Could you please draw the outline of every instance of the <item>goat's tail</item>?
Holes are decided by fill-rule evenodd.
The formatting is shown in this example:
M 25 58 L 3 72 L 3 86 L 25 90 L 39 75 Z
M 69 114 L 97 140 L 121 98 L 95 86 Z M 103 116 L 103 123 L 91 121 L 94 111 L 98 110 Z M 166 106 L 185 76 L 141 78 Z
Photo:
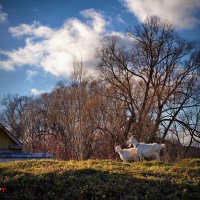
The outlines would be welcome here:
M 161 147 L 164 148 L 167 146 L 165 144 L 161 144 Z

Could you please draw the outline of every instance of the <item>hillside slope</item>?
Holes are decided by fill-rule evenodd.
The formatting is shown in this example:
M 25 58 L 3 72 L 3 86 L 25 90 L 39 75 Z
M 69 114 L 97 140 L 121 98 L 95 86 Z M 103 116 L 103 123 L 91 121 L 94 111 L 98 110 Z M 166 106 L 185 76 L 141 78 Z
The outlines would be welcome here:
M 188 159 L 172 164 L 155 162 L 155 161 L 140 163 L 127 163 L 105 160 L 70 161 L 42 160 L 37 160 L 8 163 L 0 163 L 0 199 L 19 200 L 46 199 L 50 200 L 57 199 L 61 200 L 68 199 L 173 199 L 198 199 L 200 195 L 200 159 Z

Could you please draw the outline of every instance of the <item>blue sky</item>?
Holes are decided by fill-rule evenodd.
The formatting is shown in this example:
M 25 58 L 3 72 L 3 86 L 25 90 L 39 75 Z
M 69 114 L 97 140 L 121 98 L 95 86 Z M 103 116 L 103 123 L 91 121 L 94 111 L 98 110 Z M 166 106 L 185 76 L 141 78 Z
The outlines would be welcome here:
M 156 15 L 173 23 L 177 26 L 177 30 L 183 37 L 193 40 L 199 40 L 200 32 L 200 0 L 107 0 L 46 0 L 0 0 L 0 101 L 6 94 L 32 95 L 36 95 L 46 91 L 50 91 L 58 81 L 66 79 L 73 70 L 73 63 L 74 59 L 82 59 L 85 68 L 91 73 L 95 73 L 95 66 L 98 62 L 95 58 L 95 50 L 101 43 L 101 39 L 106 35 L 116 34 L 125 40 L 125 31 L 136 24 L 144 21 L 147 15 Z

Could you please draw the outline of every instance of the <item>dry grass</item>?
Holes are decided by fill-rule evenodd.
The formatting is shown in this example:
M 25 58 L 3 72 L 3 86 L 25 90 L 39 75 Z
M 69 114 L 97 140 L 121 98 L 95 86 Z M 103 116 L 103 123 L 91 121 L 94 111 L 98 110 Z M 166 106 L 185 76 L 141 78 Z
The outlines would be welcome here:
M 23 200 L 27 199 L 31 200 L 36 199 L 57 199 L 61 200 L 68 199 L 174 199 L 198 199 L 200 195 L 200 159 L 187 159 L 173 164 L 157 162 L 154 161 L 141 163 L 124 163 L 115 161 L 105 160 L 70 161 L 44 160 L 36 160 L 20 162 L 6 163 L 0 163 L 0 186 L 8 189 L 4 192 L 0 190 L 0 199 L 16 199 Z

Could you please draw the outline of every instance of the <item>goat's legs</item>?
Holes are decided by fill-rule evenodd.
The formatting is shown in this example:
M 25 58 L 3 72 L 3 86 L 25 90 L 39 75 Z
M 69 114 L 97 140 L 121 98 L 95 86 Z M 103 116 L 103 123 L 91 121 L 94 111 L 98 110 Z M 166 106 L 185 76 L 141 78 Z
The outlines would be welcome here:
M 155 153 L 156 160 L 160 161 L 160 158 L 159 153 Z
M 139 160 L 143 162 L 144 160 L 144 156 L 140 154 L 139 158 L 141 159 Z

